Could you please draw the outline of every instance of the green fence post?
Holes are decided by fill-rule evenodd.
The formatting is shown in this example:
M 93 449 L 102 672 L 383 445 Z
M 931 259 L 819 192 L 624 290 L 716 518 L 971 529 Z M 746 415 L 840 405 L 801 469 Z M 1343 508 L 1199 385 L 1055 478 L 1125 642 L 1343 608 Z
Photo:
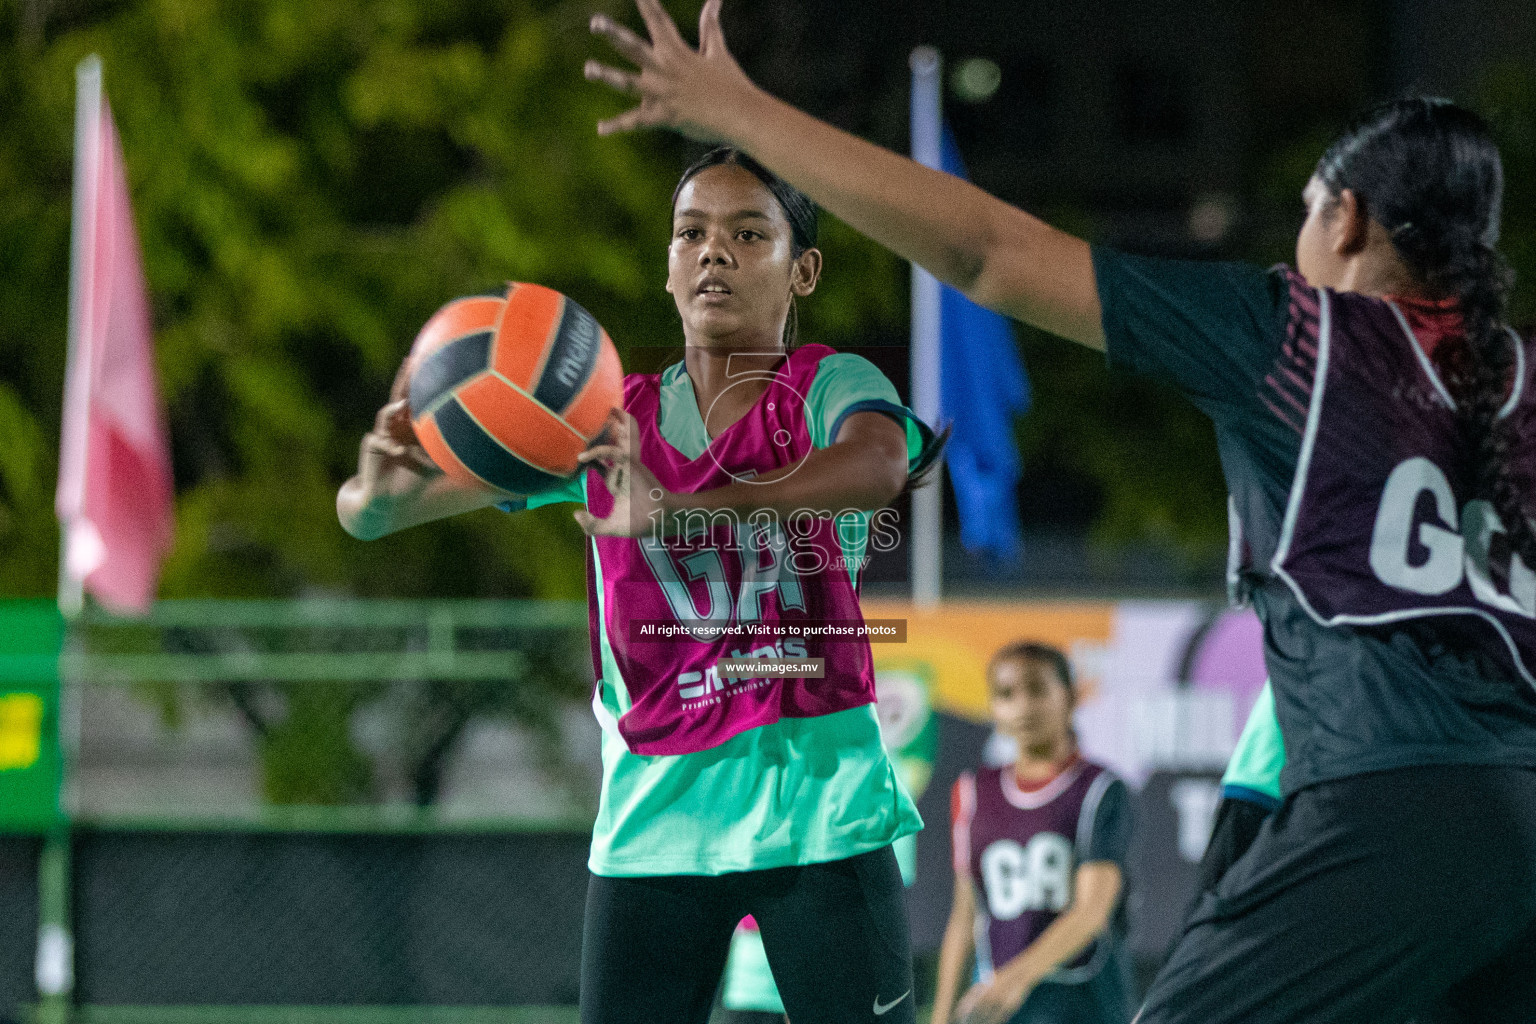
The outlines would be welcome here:
M 74 969 L 72 930 L 70 926 L 71 834 L 67 825 L 51 830 L 46 839 L 39 865 L 39 920 L 35 980 L 40 999 L 37 1024 L 67 1024 L 71 1016 Z
M 49 601 L 0 600 L 0 831 L 39 834 L 45 838 L 40 862 L 36 975 L 42 1022 L 62 1024 L 68 1020 L 73 971 L 69 926 L 69 825 L 60 805 L 64 760 L 60 739 L 60 661 L 65 625 L 57 605 Z

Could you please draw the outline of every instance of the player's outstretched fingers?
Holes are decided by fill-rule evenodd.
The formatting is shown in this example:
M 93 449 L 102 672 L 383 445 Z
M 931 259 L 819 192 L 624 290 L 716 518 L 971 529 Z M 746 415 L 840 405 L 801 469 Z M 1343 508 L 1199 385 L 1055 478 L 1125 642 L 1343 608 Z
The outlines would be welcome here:
M 689 48 L 671 18 L 658 0 L 636 0 L 637 8 L 648 29 L 653 45 L 659 48 Z
M 661 123 L 660 118 L 650 118 L 643 107 L 634 107 L 633 111 L 627 111 L 616 117 L 611 117 L 606 121 L 598 121 L 598 135 L 617 135 Z
M 640 77 L 637 73 L 626 72 L 594 60 L 588 60 L 584 66 L 584 76 L 587 80 L 604 83 L 623 93 L 636 94 L 640 93 Z
M 652 45 L 626 27 L 601 14 L 596 14 L 590 19 L 589 28 L 592 33 L 604 37 L 620 53 L 642 68 L 651 67 L 654 61 Z
M 719 23 L 720 0 L 708 1 L 701 13 L 701 43 L 697 51 L 684 40 L 658 0 L 636 0 L 650 35 L 649 42 L 605 16 L 595 15 L 590 22 L 591 31 L 608 39 L 618 51 L 640 66 L 638 74 L 595 62 L 585 65 L 584 76 L 641 99 L 640 106 L 598 123 L 598 133 L 605 136 L 644 128 L 667 127 L 700 142 L 721 142 L 733 137 L 733 130 L 752 121 L 744 105 L 751 102 L 755 88 L 729 53 Z
M 700 13 L 699 35 L 700 53 L 707 57 L 711 57 L 727 52 L 723 32 L 720 23 L 722 0 L 707 0 Z

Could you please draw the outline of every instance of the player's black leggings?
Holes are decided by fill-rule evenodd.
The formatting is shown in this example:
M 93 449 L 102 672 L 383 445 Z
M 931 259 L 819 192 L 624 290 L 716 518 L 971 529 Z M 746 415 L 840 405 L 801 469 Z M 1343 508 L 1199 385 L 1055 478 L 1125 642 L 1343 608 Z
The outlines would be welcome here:
M 791 1024 L 915 1024 L 915 997 L 902 883 L 893 851 L 888 847 L 837 862 L 712 876 L 591 877 L 586 905 L 581 978 L 581 1021 L 585 1024 L 705 1024 L 709 1017 L 734 929 L 743 916 L 753 914 L 759 925 L 770 964 Z
M 1214 889 L 1228 870 L 1253 844 L 1272 809 L 1245 799 L 1226 797 L 1220 805 L 1205 852 L 1199 865 L 1195 895 L 1186 914 L 1186 920 L 1194 913 L 1205 893 Z
M 1536 1020 L 1536 794 L 1536 770 L 1452 765 L 1391 770 L 1320 783 L 1297 792 L 1262 823 L 1255 840 L 1200 900 L 1176 948 L 1151 989 L 1138 1024 L 1400 1024 L 1411 1016 L 1424 1024 L 1510 1024 Z

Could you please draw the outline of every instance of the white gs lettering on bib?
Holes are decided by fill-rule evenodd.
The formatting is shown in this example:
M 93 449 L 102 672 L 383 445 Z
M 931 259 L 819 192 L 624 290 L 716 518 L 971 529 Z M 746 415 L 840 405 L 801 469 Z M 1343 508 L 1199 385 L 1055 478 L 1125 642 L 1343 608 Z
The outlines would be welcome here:
M 1478 601 L 1516 615 L 1536 618 L 1536 573 L 1514 554 L 1508 568 L 1509 594 L 1499 592 L 1489 568 L 1492 536 L 1506 530 L 1490 503 L 1480 499 L 1468 501 L 1458 514 L 1451 486 L 1444 473 L 1427 458 L 1417 457 L 1402 461 L 1391 472 L 1382 493 L 1371 540 L 1369 563 L 1377 578 L 1386 585 L 1424 595 L 1442 595 L 1456 588 L 1465 577 Z M 1422 518 L 1418 515 L 1421 496 L 1431 497 L 1435 516 Z M 1426 554 L 1417 556 L 1416 546 Z

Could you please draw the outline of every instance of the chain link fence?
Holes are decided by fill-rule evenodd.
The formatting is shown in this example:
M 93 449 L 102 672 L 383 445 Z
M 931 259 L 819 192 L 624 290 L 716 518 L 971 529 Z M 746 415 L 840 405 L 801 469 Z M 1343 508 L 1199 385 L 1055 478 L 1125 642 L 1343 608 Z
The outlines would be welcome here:
M 61 798 L 68 824 L 45 833 L 0 835 L 0 1020 L 136 1022 L 574 1021 L 590 821 L 597 790 L 597 734 L 587 706 L 592 678 L 585 605 L 548 602 L 162 602 L 146 620 L 123 620 L 92 613 L 70 624 L 57 663 L 62 686 L 57 716 L 68 765 Z M 37 669 L 0 649 L 0 680 Z M 49 908 L 57 908 L 61 926 L 49 937 Z
M 587 839 L 584 834 L 331 833 L 304 831 L 137 831 L 83 828 L 75 844 L 76 999 L 86 1005 L 446 1006 L 559 1005 L 576 1003 Z

